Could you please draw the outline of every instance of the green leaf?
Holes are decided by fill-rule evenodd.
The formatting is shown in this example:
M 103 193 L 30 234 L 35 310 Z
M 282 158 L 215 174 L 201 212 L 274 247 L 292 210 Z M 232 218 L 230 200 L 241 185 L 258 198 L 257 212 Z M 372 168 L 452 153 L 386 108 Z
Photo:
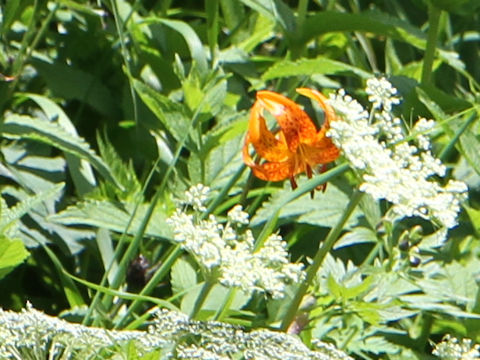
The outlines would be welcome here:
M 285 3 L 280 0 L 241 0 L 244 4 L 250 7 L 264 16 L 275 22 L 280 25 L 287 36 L 293 34 L 295 30 L 295 20 L 294 15 L 292 11 Z
M 129 222 L 135 208 L 135 203 L 116 203 L 105 200 L 100 201 L 94 200 L 87 200 L 78 203 L 56 214 L 49 217 L 48 219 L 53 222 L 66 225 L 83 225 L 106 229 L 120 233 L 124 232 Z M 156 208 L 153 217 L 156 221 L 150 221 L 146 230 L 146 235 L 164 238 L 170 238 L 169 226 L 166 223 L 166 215 L 160 204 Z M 127 232 L 129 234 L 136 234 L 145 216 L 148 209 L 149 204 L 141 204 L 138 208 L 130 227 Z
M 177 141 L 181 141 L 190 130 L 190 119 L 188 119 L 184 106 L 162 95 L 157 91 L 139 81 L 134 79 L 133 82 L 134 87 L 142 100 L 160 121 L 165 128 Z
M 95 77 L 91 74 L 79 69 L 79 68 L 60 63 L 50 63 L 33 58 L 32 63 L 44 79 L 49 89 L 57 96 L 69 100 L 74 99 L 88 104 L 104 116 L 111 117 L 117 113 L 118 109 L 108 88 L 104 85 L 100 79 Z
M 26 214 L 41 203 L 49 199 L 53 198 L 57 198 L 60 192 L 64 187 L 64 183 L 60 183 L 43 192 L 28 197 L 23 199 L 13 207 L 9 208 L 2 207 L 0 222 L 0 233 L 3 233 L 8 230 L 9 227 L 13 226 Z
M 314 59 L 302 59 L 295 61 L 286 60 L 277 62 L 272 66 L 263 74 L 262 79 L 265 81 L 273 79 L 294 76 L 311 76 L 316 74 L 331 75 L 355 75 L 363 79 L 367 79 L 372 77 L 372 74 L 354 66 L 350 65 L 323 57 L 318 57 Z
M 14 22 L 16 17 L 18 16 L 19 12 L 22 9 L 18 6 L 20 5 L 20 0 L 12 0 L 5 3 L 2 12 L 2 18 L 1 31 L 2 35 L 6 33 L 11 27 L 12 23 Z
M 68 169 L 74 182 L 79 195 L 85 194 L 91 191 L 96 185 L 96 180 L 91 166 L 86 160 L 78 158 L 67 152 L 65 155 L 68 165 L 69 163 Z M 73 124 L 61 107 L 48 98 L 37 94 L 22 93 L 18 96 L 35 101 L 40 106 L 47 117 L 51 121 L 57 121 L 60 126 L 71 135 L 78 137 L 78 134 Z
M 336 250 L 340 248 L 362 243 L 376 243 L 378 240 L 376 234 L 372 229 L 364 227 L 355 227 L 350 231 L 345 234 L 335 243 L 334 250 Z
M 4 277 L 11 271 L 16 267 L 22 263 L 29 255 L 29 253 L 26 249 L 21 240 L 17 239 L 10 239 L 4 236 L 5 235 L 0 235 L 0 280 Z
M 187 44 L 191 54 L 192 59 L 198 67 L 202 77 L 206 77 L 208 69 L 208 65 L 206 53 L 203 47 L 202 42 L 191 26 L 184 22 L 178 20 L 174 20 L 158 18 L 146 18 L 145 21 L 146 24 L 150 24 L 159 23 L 165 25 L 181 34 Z
M 70 154 L 86 160 L 107 180 L 121 187 L 112 174 L 111 171 L 103 161 L 90 147 L 81 137 L 72 135 L 56 122 L 52 122 L 21 115 L 11 114 L 6 116 L 4 123 L 0 125 L 0 130 L 4 136 L 12 138 L 20 137 L 34 140 L 42 142 L 58 148 Z
M 326 192 L 324 193 L 317 192 L 314 199 L 310 199 L 310 194 L 305 194 L 297 199 L 283 206 L 279 218 L 280 222 L 295 222 L 327 227 L 332 227 L 343 213 L 347 205 L 349 200 L 348 196 L 332 184 L 328 184 Z M 284 198 L 289 196 L 292 190 L 289 185 L 285 185 L 283 189 L 274 194 L 268 201 L 264 202 L 262 208 L 257 211 L 251 222 L 251 226 L 257 226 L 267 221 L 272 215 L 272 211 L 276 211 L 278 205 L 284 201 Z M 360 215 L 360 210 L 356 210 L 348 222 L 346 227 L 355 223 Z
M 172 291 L 174 295 L 191 289 L 197 285 L 197 272 L 189 261 L 184 257 L 179 257 L 175 262 L 171 269 L 170 274 L 171 279 Z

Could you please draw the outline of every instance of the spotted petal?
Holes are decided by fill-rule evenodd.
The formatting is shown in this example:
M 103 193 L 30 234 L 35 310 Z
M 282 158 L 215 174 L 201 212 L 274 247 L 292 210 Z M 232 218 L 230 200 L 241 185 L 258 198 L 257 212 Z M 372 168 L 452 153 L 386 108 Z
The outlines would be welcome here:
M 275 117 L 285 137 L 288 148 L 291 152 L 295 152 L 300 142 L 308 142 L 313 141 L 317 130 L 310 118 L 295 102 L 280 94 L 269 91 L 259 91 L 257 94 L 257 101 L 268 111 Z

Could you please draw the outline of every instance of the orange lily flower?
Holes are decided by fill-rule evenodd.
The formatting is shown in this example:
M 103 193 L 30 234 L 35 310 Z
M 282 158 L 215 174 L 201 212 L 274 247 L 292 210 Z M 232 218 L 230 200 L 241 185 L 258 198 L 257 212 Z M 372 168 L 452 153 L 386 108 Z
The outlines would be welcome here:
M 318 102 L 325 114 L 325 120 L 319 131 L 306 112 L 299 107 L 295 102 L 280 94 L 270 91 L 257 91 L 257 99 L 252 108 L 249 122 L 249 126 L 243 149 L 243 159 L 246 165 L 250 167 L 257 178 L 267 181 L 279 181 L 289 178 L 293 189 L 297 187 L 295 175 L 305 172 L 310 179 L 314 169 L 320 164 L 322 173 L 326 168 L 327 164 L 337 159 L 339 155 L 339 150 L 326 135 L 330 122 L 338 119 L 333 108 L 326 103 L 326 97 L 317 90 L 305 88 L 298 88 L 297 92 Z M 264 109 L 272 114 L 278 123 L 279 129 L 273 132 L 268 129 L 263 114 Z M 259 158 L 258 161 L 254 161 L 248 150 L 251 143 Z

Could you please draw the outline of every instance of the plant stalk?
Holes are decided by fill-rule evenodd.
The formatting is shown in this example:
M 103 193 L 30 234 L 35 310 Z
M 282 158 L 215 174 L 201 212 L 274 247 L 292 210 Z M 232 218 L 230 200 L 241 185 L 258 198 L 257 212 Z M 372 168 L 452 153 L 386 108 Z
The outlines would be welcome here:
M 327 254 L 332 248 L 338 238 L 344 227 L 344 226 L 359 203 L 363 195 L 360 191 L 356 190 L 353 194 L 347 207 L 341 218 L 340 218 L 335 226 L 331 230 L 323 243 L 317 252 L 312 263 L 308 269 L 305 281 L 301 283 L 289 307 L 281 325 L 281 330 L 286 331 L 294 319 L 297 313 L 302 300 L 308 288 L 311 284 L 316 275 L 318 270 Z
M 423 63 L 421 82 L 422 85 L 427 85 L 431 83 L 432 79 L 432 71 L 435 54 L 437 46 L 438 35 L 441 10 L 430 3 L 429 6 L 428 19 L 429 17 L 429 26 L 427 38 L 427 41 Z

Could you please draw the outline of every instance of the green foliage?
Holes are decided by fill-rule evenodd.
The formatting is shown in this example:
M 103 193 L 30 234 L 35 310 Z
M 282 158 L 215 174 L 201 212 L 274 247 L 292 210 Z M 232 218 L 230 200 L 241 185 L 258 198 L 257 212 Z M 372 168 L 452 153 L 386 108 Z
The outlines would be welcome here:
M 35 306 L 59 315 L 63 310 L 72 320 L 107 328 L 144 328 L 153 304 L 179 309 L 201 320 L 218 320 L 255 330 L 267 328 L 298 333 L 305 344 L 313 348 L 316 340 L 328 341 L 359 359 L 423 359 L 431 355 L 430 341 L 437 342 L 446 334 L 480 343 L 480 245 L 480 160 L 479 115 L 480 37 L 478 1 L 408 0 L 403 2 L 250 0 L 174 1 L 9 1 L 0 8 L 0 175 L 1 182 L 0 271 L 0 307 L 20 309 L 28 298 Z M 409 130 L 421 116 L 438 121 L 431 133 L 433 153 L 447 165 L 446 177 L 434 180 L 445 185 L 451 178 L 466 182 L 470 193 L 457 227 L 447 232 L 424 218 L 412 217 L 399 221 L 391 217 L 389 202 L 357 195 L 362 179 L 341 156 L 325 174 L 297 178 L 298 188 L 292 192 L 289 182 L 268 184 L 253 177 L 242 161 L 242 149 L 256 90 L 267 89 L 295 98 L 295 87 L 315 87 L 327 95 L 342 88 L 364 105 L 368 104 L 364 86 L 367 79 L 385 74 L 404 101 L 393 109 Z M 308 275 L 298 284 L 289 284 L 282 300 L 257 292 L 247 293 L 212 281 L 216 274 L 206 274 L 193 255 L 183 250 L 167 221 L 176 208 L 185 212 L 190 206 L 181 203 L 186 189 L 201 182 L 211 188 L 202 220 L 214 213 L 222 225 L 228 224 L 227 210 L 240 203 L 248 213 L 256 250 L 260 252 L 269 236 L 279 233 L 286 241 L 292 262 L 302 263 Z M 133 359 L 160 359 L 162 352 L 142 353 L 135 343 L 126 343 L 117 351 Z M 308 113 L 324 117 L 309 101 L 298 100 Z M 328 181 L 327 190 L 310 197 L 310 191 Z

